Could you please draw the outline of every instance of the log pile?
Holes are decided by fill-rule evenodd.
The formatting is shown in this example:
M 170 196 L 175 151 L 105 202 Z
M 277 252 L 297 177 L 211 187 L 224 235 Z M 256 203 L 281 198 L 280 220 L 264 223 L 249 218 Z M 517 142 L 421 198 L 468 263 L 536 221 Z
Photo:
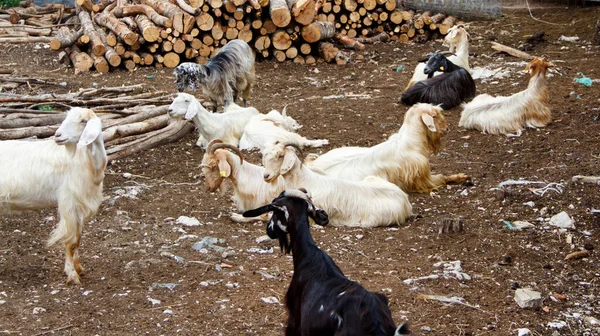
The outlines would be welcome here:
M 143 150 L 152 148 L 178 140 L 194 129 L 193 123 L 183 120 L 176 120 L 169 117 L 167 112 L 173 96 L 164 91 L 143 92 L 143 85 L 134 85 L 130 86 L 82 89 L 75 93 L 59 94 L 24 95 L 0 93 L 0 140 L 35 138 L 41 139 L 51 137 L 65 117 L 65 111 L 74 106 L 90 107 L 103 120 L 103 136 L 109 160 L 119 159 Z M 46 86 L 48 81 L 39 80 Z
M 393 40 L 423 42 L 446 34 L 457 21 L 454 17 L 429 12 L 417 13 L 413 11 L 396 8 L 396 0 L 129 0 L 75 0 L 75 15 L 70 20 L 78 22 L 78 26 L 61 26 L 50 43 L 51 48 L 60 52 L 60 59 L 74 66 L 77 72 L 95 70 L 102 73 L 119 66 L 132 70 L 141 65 L 171 68 L 186 60 L 203 64 L 231 39 L 241 39 L 249 43 L 259 59 L 292 60 L 297 63 L 313 64 L 319 61 L 346 63 L 350 58 L 350 53 L 342 49 L 363 50 L 365 43 Z
M 39 42 L 46 43 L 50 42 L 57 29 L 56 24 L 60 24 L 73 10 L 60 4 L 48 4 L 44 6 L 36 6 L 31 0 L 21 1 L 20 7 L 15 7 L 4 9 L 0 9 L 0 43 L 18 43 Z

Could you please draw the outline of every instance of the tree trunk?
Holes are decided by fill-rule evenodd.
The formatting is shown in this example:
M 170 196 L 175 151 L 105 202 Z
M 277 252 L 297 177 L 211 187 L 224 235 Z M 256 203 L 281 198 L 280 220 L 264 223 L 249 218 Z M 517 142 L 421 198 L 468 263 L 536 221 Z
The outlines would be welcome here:
M 291 21 L 291 14 L 288 7 L 286 0 L 270 0 L 270 11 L 271 19 L 277 27 L 286 27 Z
M 165 54 L 163 63 L 166 67 L 171 68 L 173 68 L 177 66 L 180 62 L 180 58 L 178 54 L 173 52 L 168 52 L 170 53 Z
M 303 25 L 307 25 L 313 22 L 316 14 L 315 4 L 315 0 L 287 0 L 287 4 L 295 21 Z
M 272 36 L 271 41 L 275 49 L 284 51 L 290 47 L 292 43 L 291 39 L 288 33 L 284 30 L 277 30 Z
M 59 50 L 64 48 L 70 46 L 76 42 L 83 33 L 83 27 L 77 31 L 71 31 L 68 27 L 62 26 L 64 27 L 60 27 L 55 36 L 49 43 L 52 50 Z
M 304 40 L 309 43 L 318 42 L 318 41 L 328 39 L 334 36 L 335 32 L 335 26 L 332 22 L 316 21 L 302 28 L 301 34 Z
M 196 23 L 199 29 L 203 31 L 210 31 L 214 26 L 215 22 L 213 16 L 208 13 L 204 13 L 200 15 L 196 18 Z

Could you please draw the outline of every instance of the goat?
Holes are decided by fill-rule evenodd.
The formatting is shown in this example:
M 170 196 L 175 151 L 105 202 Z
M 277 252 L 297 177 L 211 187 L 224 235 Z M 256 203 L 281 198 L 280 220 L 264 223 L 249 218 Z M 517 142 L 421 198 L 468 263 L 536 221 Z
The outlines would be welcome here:
M 455 64 L 465 69 L 470 72 L 469 59 L 468 61 L 469 52 L 468 34 L 463 25 L 456 25 L 448 30 L 448 33 L 444 39 L 443 44 L 449 47 L 449 52 L 454 53 L 447 58 Z M 422 62 L 419 62 L 416 67 L 414 73 L 405 90 L 406 90 L 414 84 L 420 81 L 425 80 L 430 77 L 424 72 L 426 64 Z M 442 73 L 436 71 L 434 75 L 438 75 Z
M 474 100 L 464 106 L 458 126 L 470 129 L 475 129 L 485 133 L 496 134 L 507 134 L 529 128 L 543 127 L 552 121 L 551 112 L 548 107 L 549 97 L 546 75 L 547 69 L 555 65 L 540 58 L 534 58 L 527 66 L 525 71 L 531 75 L 527 89 L 507 97 L 503 96 L 493 97 L 487 94 L 478 95 Z
M 229 178 L 233 185 L 234 191 L 234 195 L 233 199 L 238 210 L 243 212 L 260 206 L 268 203 L 282 191 L 284 190 L 284 181 L 281 176 L 273 183 L 267 183 L 263 180 L 264 172 L 264 168 L 245 161 L 239 149 L 231 145 L 222 143 L 221 139 L 216 139 L 210 142 L 202 159 L 201 168 L 207 185 L 210 192 L 213 192 L 220 188 L 224 179 Z M 231 217 L 234 221 L 241 222 L 248 222 L 238 214 L 232 214 Z
M 340 335 L 355 336 L 396 336 L 409 334 L 408 326 L 406 322 L 396 328 L 389 309 L 387 297 L 382 294 L 370 292 L 356 282 L 349 280 L 331 258 L 317 246 L 310 233 L 308 218 L 312 218 L 317 224 L 324 226 L 328 224 L 328 214 L 314 205 L 306 189 L 299 190 L 285 190 L 269 204 L 246 212 L 242 215 L 255 217 L 269 212 L 273 214 L 267 226 L 267 235 L 273 239 L 278 239 L 283 253 L 293 252 L 294 273 L 285 298 L 288 316 L 285 336 L 315 335 L 328 336 Z
M 429 103 L 437 105 L 440 104 L 443 109 L 450 109 L 461 104 L 462 102 L 470 100 L 475 96 L 475 83 L 467 70 L 454 64 L 446 58 L 443 54 L 438 52 L 433 54 L 429 57 L 424 71 L 430 78 L 416 83 L 406 90 L 402 95 L 401 100 L 403 104 L 410 106 L 416 103 Z M 432 77 L 434 72 L 439 70 L 445 72 L 438 76 Z
M 59 220 L 57 226 L 52 232 L 48 242 L 49 247 L 59 241 L 64 243 L 66 248 L 65 272 L 67 276 L 67 283 L 80 284 L 80 276 L 83 272 L 78 251 L 84 223 L 90 220 L 96 213 L 103 199 L 102 192 L 104 173 L 107 162 L 107 158 L 103 142 L 101 121 L 91 110 L 82 108 L 72 108 L 56 132 L 54 140 L 38 141 L 24 141 L 20 140 L 0 141 L 0 214 L 12 210 L 36 210 L 58 206 Z
M 225 109 L 232 103 L 237 102 L 238 94 L 242 92 L 243 105 L 247 108 L 247 102 L 251 88 L 255 81 L 254 56 L 252 51 L 248 44 L 242 40 L 236 39 L 227 43 L 205 66 L 189 62 L 185 62 L 177 66 L 174 72 L 176 79 L 176 86 L 179 92 L 183 92 L 187 86 L 193 91 L 201 86 L 203 93 L 209 97 L 213 103 L 213 108 L 216 113 L 217 104 L 223 104 Z
M 201 103 L 197 101 L 195 97 L 186 93 L 179 93 L 169 107 L 169 115 L 174 118 L 183 118 L 187 120 L 192 120 L 198 130 L 199 138 L 196 145 L 206 148 L 209 142 L 214 139 L 221 139 L 225 143 L 237 146 L 242 135 L 245 127 L 252 117 L 260 113 L 253 107 L 247 107 L 241 108 L 234 104 L 230 105 L 223 113 L 211 113 L 204 108 Z
M 336 148 L 312 160 L 307 159 L 305 163 L 310 168 L 322 171 L 329 176 L 346 180 L 359 181 L 370 175 L 379 177 L 397 185 L 406 192 L 427 192 L 449 183 L 461 183 L 467 180 L 468 176 L 464 174 L 458 174 L 447 176 L 441 174 L 431 175 L 429 160 L 430 155 L 435 154 L 442 148 L 442 137 L 447 131 L 446 122 L 441 108 L 430 104 L 415 104 L 405 114 L 404 121 L 399 131 L 391 136 L 388 140 L 372 147 L 348 147 Z
M 369 227 L 384 226 L 399 223 L 404 223 L 412 213 L 412 207 L 408 199 L 408 195 L 395 185 L 375 176 L 368 176 L 362 181 L 348 181 L 327 176 L 313 170 L 302 164 L 293 149 L 301 150 L 296 143 L 278 143 L 265 151 L 263 155 L 263 165 L 265 169 L 264 178 L 265 182 L 274 182 L 279 176 L 283 176 L 286 188 L 296 188 L 303 187 L 313 191 L 315 202 L 328 212 L 333 226 L 348 226 Z
M 246 126 L 243 134 L 240 140 L 239 148 L 247 150 L 258 148 L 261 152 L 278 142 L 290 142 L 297 143 L 301 148 L 308 147 L 321 147 L 330 143 L 327 139 L 309 140 L 294 132 L 302 127 L 292 118 L 286 115 L 286 108 L 280 113 L 274 109 L 267 114 L 254 116 Z

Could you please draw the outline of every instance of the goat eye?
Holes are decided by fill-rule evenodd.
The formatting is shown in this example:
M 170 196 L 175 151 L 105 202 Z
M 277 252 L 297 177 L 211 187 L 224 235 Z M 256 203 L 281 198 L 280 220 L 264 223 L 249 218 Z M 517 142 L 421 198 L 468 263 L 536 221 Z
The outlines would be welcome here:
M 185 102 L 188 103 L 191 101 L 188 99 L 186 99 Z
M 87 120 L 86 119 L 82 119 L 81 122 L 82 123 L 87 123 Z

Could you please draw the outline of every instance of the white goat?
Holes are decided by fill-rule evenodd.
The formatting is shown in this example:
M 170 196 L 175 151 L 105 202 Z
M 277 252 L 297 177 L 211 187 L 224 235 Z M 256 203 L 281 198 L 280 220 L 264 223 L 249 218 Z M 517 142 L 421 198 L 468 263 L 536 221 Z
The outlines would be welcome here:
M 362 181 L 357 182 L 344 180 L 322 175 L 303 165 L 291 147 L 300 148 L 295 144 L 279 143 L 267 150 L 263 156 L 263 164 L 265 168 L 264 181 L 269 182 L 274 181 L 280 176 L 284 177 L 286 189 L 305 188 L 311 191 L 314 203 L 329 214 L 330 223 L 335 226 L 347 226 L 368 227 L 385 226 L 405 222 L 412 213 L 412 207 L 409 201 L 407 194 L 395 185 L 375 176 L 368 176 Z
M 533 128 L 546 126 L 551 120 L 551 112 L 548 107 L 549 97 L 546 75 L 547 69 L 555 65 L 540 58 L 534 58 L 527 66 L 526 70 L 531 76 L 527 89 L 507 97 L 503 96 L 493 97 L 487 94 L 483 94 L 476 97 L 469 103 L 464 106 L 458 126 L 470 129 L 476 129 L 485 133 L 496 134 L 506 134 L 522 130 L 526 127 Z
M 246 126 L 243 134 L 240 140 L 239 148 L 247 150 L 258 148 L 261 152 L 278 142 L 289 142 L 298 144 L 301 148 L 308 147 L 321 147 L 330 143 L 327 139 L 314 140 L 310 140 L 294 132 L 302 127 L 292 118 L 286 115 L 286 108 L 284 108 L 282 114 L 274 109 L 267 114 L 254 116 Z
M 169 108 L 169 115 L 174 118 L 178 118 L 182 117 L 188 120 L 192 120 L 198 130 L 199 138 L 196 144 L 205 148 L 212 139 L 220 139 L 225 143 L 237 146 L 242 135 L 245 127 L 252 117 L 260 113 L 253 107 L 248 107 L 242 108 L 232 103 L 223 113 L 211 113 L 204 108 L 201 103 L 197 101 L 195 97 L 189 94 L 183 93 L 179 93 L 172 103 Z
M 468 34 L 463 25 L 458 25 L 449 29 L 448 33 L 444 39 L 443 44 L 448 47 L 450 52 L 455 54 L 447 57 L 452 63 L 465 69 L 470 72 L 471 72 L 468 59 L 469 55 L 469 51 Z M 416 67 L 414 73 L 405 90 L 412 86 L 415 83 L 427 79 L 428 75 L 424 73 L 426 62 L 419 62 Z M 439 75 L 443 72 L 435 72 L 435 75 Z
M 330 176 L 353 181 L 359 181 L 370 175 L 377 176 L 397 185 L 407 192 L 427 192 L 449 183 L 460 183 L 467 180 L 468 176 L 464 174 L 445 176 L 441 174 L 431 175 L 429 160 L 430 155 L 437 153 L 442 147 L 441 140 L 447 129 L 446 123 L 441 108 L 430 104 L 414 104 L 406 113 L 403 124 L 398 132 L 394 134 L 386 141 L 372 147 L 344 147 L 334 149 L 314 159 L 309 157 L 305 163 L 312 169 L 317 169 Z
M 201 166 L 209 191 L 213 192 L 220 188 L 224 179 L 228 178 L 231 180 L 234 190 L 234 195 L 233 199 L 236 205 L 238 210 L 242 212 L 262 206 L 269 203 L 284 190 L 284 181 L 282 176 L 272 183 L 268 183 L 263 180 L 265 168 L 244 161 L 243 157 L 238 148 L 231 145 L 222 143 L 221 139 L 216 139 L 210 142 L 203 157 Z M 256 220 L 246 218 L 238 214 L 234 213 L 230 216 L 234 221 L 241 222 L 246 222 Z M 230 151 L 233 150 L 235 154 Z
M 78 251 L 84 223 L 91 219 L 97 211 L 102 201 L 102 188 L 107 158 L 103 142 L 101 121 L 90 109 L 74 108 L 67 113 L 66 118 L 56 132 L 54 140 L 40 141 L 0 141 L 0 213 L 12 210 L 37 210 L 57 206 L 60 219 L 56 227 L 51 234 L 48 246 L 60 241 L 65 244 L 66 250 L 65 271 L 68 283 L 80 284 L 79 275 L 83 272 Z

